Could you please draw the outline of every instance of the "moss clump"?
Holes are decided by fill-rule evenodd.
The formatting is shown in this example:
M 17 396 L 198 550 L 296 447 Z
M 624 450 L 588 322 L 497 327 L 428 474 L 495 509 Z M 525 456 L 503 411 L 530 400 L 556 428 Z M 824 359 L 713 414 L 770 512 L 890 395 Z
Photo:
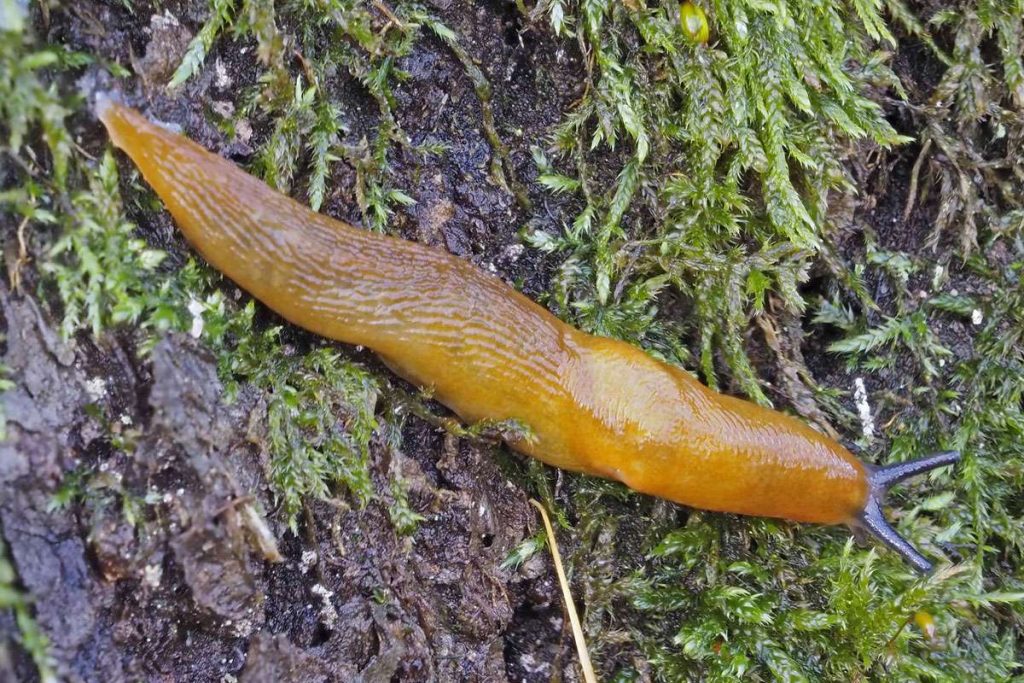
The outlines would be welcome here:
M 779 292 L 778 301 L 798 314 L 806 305 L 798 290 L 811 260 L 822 245 L 830 191 L 852 189 L 851 179 L 841 162 L 850 141 L 866 138 L 886 147 L 903 141 L 865 92 L 871 86 L 896 82 L 882 52 L 873 46 L 869 34 L 884 24 L 873 3 L 855 3 L 867 23 L 843 5 L 710 2 L 714 38 L 706 45 L 684 39 L 675 3 L 640 5 L 584 0 L 573 15 L 551 4 L 553 30 L 577 35 L 586 50 L 588 88 L 582 101 L 556 132 L 551 150 L 567 174 L 558 173 L 543 159 L 541 183 L 581 196 L 580 210 L 563 236 L 532 234 L 533 244 L 566 257 L 556 298 L 563 311 L 591 331 L 646 343 L 678 361 L 678 334 L 697 333 L 703 379 L 717 387 L 714 348 L 722 348 L 728 368 L 751 398 L 767 401 L 741 344 L 751 314 L 763 310 L 770 292 Z M 693 307 L 682 332 L 654 324 L 637 325 L 638 313 L 656 306 L 667 284 L 686 296 Z M 599 175 L 596 151 L 620 162 L 614 183 Z
M 230 399 L 244 382 L 262 391 L 266 398 L 266 443 L 269 453 L 269 477 L 289 526 L 296 532 L 298 514 L 306 498 L 326 499 L 332 496 L 332 486 L 343 485 L 361 506 L 375 497 L 369 469 L 369 443 L 377 426 L 376 409 L 379 391 L 376 381 L 365 369 L 344 360 L 332 349 L 323 347 L 301 354 L 289 351 L 280 339 L 281 328 L 258 329 L 252 324 L 256 306 L 251 302 L 238 312 L 229 312 L 220 296 L 214 295 L 205 302 L 203 314 L 205 339 L 218 355 L 221 376 L 227 379 L 227 394 Z
M 64 231 L 51 249 L 44 270 L 52 276 L 64 307 L 62 329 L 67 338 L 84 326 L 97 336 L 110 325 L 150 323 L 151 319 L 141 320 L 142 316 L 159 306 L 159 286 L 154 283 L 153 272 L 167 254 L 148 247 L 144 241 L 135 236 L 135 226 L 126 220 L 122 213 L 118 187 L 119 177 L 112 153 L 108 151 L 95 169 L 88 172 L 88 189 L 72 194 L 70 211 L 63 215 Z
M 548 15 L 553 32 L 577 38 L 587 61 L 587 93 L 537 158 L 541 182 L 554 193 L 579 199 L 577 212 L 561 234 L 527 230 L 530 242 L 565 259 L 551 299 L 566 317 L 593 331 L 627 338 L 672 361 L 695 365 L 710 385 L 723 373 L 755 401 L 768 400 L 749 352 L 761 349 L 755 329 L 788 330 L 795 350 L 766 337 L 770 360 L 795 372 L 829 416 L 853 432 L 859 423 L 836 390 L 816 387 L 800 351 L 801 339 L 847 362 L 847 369 L 887 387 L 870 393 L 883 441 L 862 433 L 858 445 L 897 461 L 943 447 L 964 452 L 963 466 L 909 486 L 891 500 L 900 531 L 931 554 L 954 562 L 927 579 L 915 578 L 891 553 L 856 550 L 842 531 L 692 513 L 680 529 L 676 514 L 646 500 L 623 512 L 618 494 L 580 478 L 574 499 L 580 548 L 573 557 L 596 660 L 622 681 L 650 674 L 661 680 L 963 680 L 1007 680 L 1017 673 L 1021 609 L 1022 458 L 1020 272 L 1024 267 L 1020 93 L 1021 3 L 964 2 L 931 16 L 898 2 L 703 2 L 712 33 L 708 45 L 683 39 L 674 3 L 540 2 L 531 16 Z M 919 251 L 902 250 L 848 209 L 871 173 L 883 188 L 899 146 L 910 143 L 908 199 L 892 222 L 920 217 L 930 222 Z M 895 75 L 891 52 L 914 44 L 945 71 L 934 88 Z M 878 103 L 899 111 L 910 135 L 896 133 Z M 927 615 L 937 629 L 929 634 L 914 625 L 917 612 Z M 811 268 L 819 273 L 812 289 L 805 284 Z M 839 239 L 856 250 L 838 252 Z

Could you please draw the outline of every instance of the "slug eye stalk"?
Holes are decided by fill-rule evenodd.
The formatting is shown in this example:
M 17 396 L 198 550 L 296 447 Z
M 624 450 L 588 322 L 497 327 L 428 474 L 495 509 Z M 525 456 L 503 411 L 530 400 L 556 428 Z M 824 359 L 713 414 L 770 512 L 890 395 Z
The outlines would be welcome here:
M 864 510 L 857 516 L 857 526 L 867 530 L 884 544 L 899 554 L 920 573 L 929 573 L 934 566 L 888 523 L 881 510 L 881 500 L 889 488 L 898 483 L 931 470 L 954 464 L 961 458 L 958 451 L 946 451 L 933 454 L 920 459 L 890 465 L 870 470 L 868 475 L 870 486 L 869 498 Z

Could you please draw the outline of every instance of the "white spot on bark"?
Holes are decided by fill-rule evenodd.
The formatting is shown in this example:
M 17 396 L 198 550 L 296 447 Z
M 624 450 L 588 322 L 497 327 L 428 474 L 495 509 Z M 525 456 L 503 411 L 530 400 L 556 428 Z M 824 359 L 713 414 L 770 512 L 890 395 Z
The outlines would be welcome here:
M 143 583 L 147 586 L 154 588 L 159 587 L 162 577 L 162 567 L 157 564 L 149 564 L 144 567 Z
M 243 144 L 248 144 L 252 137 L 253 132 L 251 124 L 247 118 L 240 118 L 235 125 L 235 129 L 236 139 Z
M 215 84 L 218 89 L 228 89 L 232 84 L 232 80 L 225 65 L 222 60 L 218 57 L 215 63 L 214 72 L 215 70 Z
M 99 376 L 86 381 L 85 386 L 86 392 L 92 401 L 96 402 L 106 397 L 107 395 L 107 385 L 105 380 Z
M 299 569 L 302 574 L 307 574 L 313 564 L 317 559 L 317 553 L 312 550 L 304 550 L 300 558 Z
M 318 583 L 312 587 L 311 592 L 320 598 L 322 602 L 319 612 L 320 619 L 324 626 L 330 630 L 334 630 L 338 617 L 337 612 L 330 601 L 334 593 L 322 585 Z
M 522 256 L 525 251 L 525 245 L 518 243 L 508 245 L 504 251 L 504 255 L 509 261 L 514 263 Z
M 218 100 L 213 100 L 211 104 L 213 111 L 223 118 L 227 119 L 232 117 L 235 111 L 234 103 L 226 100 L 222 101 Z

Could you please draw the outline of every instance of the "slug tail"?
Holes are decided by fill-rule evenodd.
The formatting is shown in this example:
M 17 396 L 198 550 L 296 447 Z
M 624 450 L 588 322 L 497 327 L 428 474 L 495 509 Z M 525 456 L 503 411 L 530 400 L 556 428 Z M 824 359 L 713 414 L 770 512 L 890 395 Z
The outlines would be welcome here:
M 871 490 L 867 504 L 856 519 L 857 526 L 871 533 L 885 545 L 899 554 L 920 573 L 924 574 L 932 571 L 933 565 L 889 524 L 883 515 L 880 502 L 887 490 L 894 485 L 913 477 L 934 469 L 954 464 L 961 458 L 957 451 L 947 451 L 933 454 L 917 460 L 893 464 L 869 471 L 869 481 Z

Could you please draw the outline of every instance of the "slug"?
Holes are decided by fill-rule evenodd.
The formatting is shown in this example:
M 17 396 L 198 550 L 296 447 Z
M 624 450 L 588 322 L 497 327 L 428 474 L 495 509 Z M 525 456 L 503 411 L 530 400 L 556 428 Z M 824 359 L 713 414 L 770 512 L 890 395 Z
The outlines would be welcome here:
M 516 420 L 528 428 L 529 436 L 509 436 L 510 447 L 554 466 L 617 480 L 637 491 L 695 508 L 823 524 L 844 524 L 870 532 L 923 573 L 932 565 L 884 520 L 879 502 L 888 487 L 908 477 L 958 461 L 957 452 L 942 452 L 914 461 L 877 468 L 862 462 L 841 445 L 788 415 L 710 390 L 681 369 L 655 359 L 630 344 L 577 331 L 498 279 L 443 251 L 400 239 L 371 233 L 319 214 L 275 191 L 229 162 L 123 105 L 102 97 L 95 108 L 114 144 L 128 154 L 167 207 L 187 239 L 207 261 L 287 321 L 327 338 L 372 349 L 393 372 L 417 386 L 430 388 L 434 396 L 467 422 Z

